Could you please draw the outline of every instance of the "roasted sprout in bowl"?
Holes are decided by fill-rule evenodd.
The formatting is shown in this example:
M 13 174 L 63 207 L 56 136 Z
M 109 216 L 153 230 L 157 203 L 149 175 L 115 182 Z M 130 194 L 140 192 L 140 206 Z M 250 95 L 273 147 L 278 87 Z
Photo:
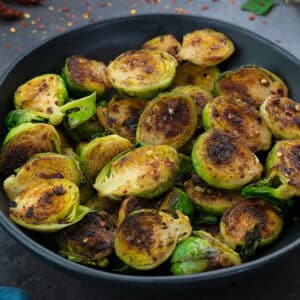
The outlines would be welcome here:
M 100 51 L 97 56 L 89 55 L 89 50 L 68 52 L 59 66 L 28 78 L 15 87 L 15 96 L 6 120 L 7 131 L 2 143 L 0 161 L 3 189 L 7 197 L 8 217 L 26 233 L 34 231 L 39 240 L 45 240 L 64 262 L 71 261 L 73 266 L 84 265 L 82 269 L 101 274 L 116 273 L 143 277 L 153 275 L 189 275 L 198 273 L 223 274 L 219 269 L 234 268 L 264 255 L 273 244 L 280 243 L 288 230 L 295 203 L 300 194 L 299 173 L 300 167 L 299 108 L 292 88 L 291 100 L 288 87 L 289 78 L 279 77 L 278 69 L 266 63 L 267 69 L 254 60 L 252 65 L 230 67 L 230 61 L 243 52 L 234 34 L 213 28 L 200 27 L 191 29 L 179 36 L 173 32 L 159 32 L 152 36 L 148 35 L 137 45 L 113 52 L 109 59 Z

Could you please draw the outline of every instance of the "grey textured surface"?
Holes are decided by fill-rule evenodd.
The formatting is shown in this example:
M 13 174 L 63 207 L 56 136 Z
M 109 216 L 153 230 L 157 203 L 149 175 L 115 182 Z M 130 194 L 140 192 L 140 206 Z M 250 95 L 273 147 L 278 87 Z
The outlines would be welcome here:
M 216 1 L 203 0 L 199 1 L 177 0 L 146 1 L 142 0 L 80 1 L 45 0 L 41 6 L 30 8 L 24 8 L 31 16 L 22 23 L 18 21 L 0 22 L 0 75 L 20 53 L 39 41 L 66 29 L 72 28 L 100 20 L 123 15 L 133 14 L 163 12 L 188 13 L 219 19 L 245 27 L 279 44 L 300 59 L 300 5 L 285 5 L 281 3 L 266 17 L 257 17 L 251 22 L 248 17 L 251 13 L 240 11 L 241 1 L 220 0 Z M 19 245 L 0 228 L 0 285 L 7 285 L 21 287 L 29 293 L 31 299 L 124 299 L 128 299 L 128 295 L 118 296 L 100 284 L 93 284 L 73 277 L 47 264 Z M 237 282 L 212 290 L 203 290 L 196 298 L 215 299 L 275 299 L 300 299 L 300 285 L 299 281 L 300 271 L 300 254 L 299 250 L 292 253 L 263 272 L 258 274 L 248 281 Z M 187 297 L 171 295 L 176 299 L 184 299 Z M 151 299 L 151 295 L 145 295 L 142 299 Z M 88 13 L 92 7 L 92 13 Z

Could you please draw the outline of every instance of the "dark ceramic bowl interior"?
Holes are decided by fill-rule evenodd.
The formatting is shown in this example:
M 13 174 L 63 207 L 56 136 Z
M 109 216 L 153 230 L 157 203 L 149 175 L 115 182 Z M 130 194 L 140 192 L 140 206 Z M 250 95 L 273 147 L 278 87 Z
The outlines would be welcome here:
M 25 54 L 9 68 L 0 81 L 1 108 L 0 115 L 1 141 L 4 137 L 6 132 L 4 123 L 5 117 L 13 107 L 13 94 L 18 86 L 34 76 L 49 72 L 60 72 L 66 57 L 75 54 L 81 54 L 108 62 L 119 54 L 127 50 L 139 48 L 143 42 L 155 36 L 163 34 L 174 34 L 180 41 L 185 33 L 201 28 L 212 28 L 225 33 L 234 43 L 236 47 L 236 52 L 230 59 L 221 65 L 221 71 L 247 64 L 253 64 L 265 67 L 279 76 L 286 82 L 290 89 L 292 99 L 300 99 L 300 61 L 276 45 L 246 30 L 233 25 L 210 19 L 199 17 L 180 15 L 142 15 L 144 16 L 127 17 L 105 21 L 72 31 L 41 43 Z M 47 237 L 35 235 L 24 231 L 10 221 L 7 214 L 7 200 L 1 188 L 0 195 L 0 221 L 4 229 L 26 247 L 46 260 L 58 266 L 75 274 L 83 276 L 87 279 L 92 279 L 110 284 L 121 284 L 134 287 L 140 286 L 153 288 L 156 286 L 189 287 L 198 283 L 208 284 L 216 280 L 219 282 L 230 279 L 257 269 L 271 262 L 300 244 L 300 222 L 288 222 L 280 239 L 273 245 L 263 252 L 254 260 L 235 267 L 187 276 L 168 276 L 154 275 L 144 276 L 120 275 L 97 270 L 73 263 L 61 257 L 51 250 L 47 244 Z M 300 210 L 296 207 L 293 214 Z

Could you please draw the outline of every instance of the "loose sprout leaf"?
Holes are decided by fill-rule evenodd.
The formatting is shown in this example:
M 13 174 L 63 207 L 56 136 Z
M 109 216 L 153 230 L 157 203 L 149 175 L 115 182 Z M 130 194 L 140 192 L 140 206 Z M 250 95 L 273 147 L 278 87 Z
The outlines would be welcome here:
M 248 11 L 253 12 L 258 15 L 264 15 L 268 13 L 268 12 L 277 4 L 272 1 L 274 0 L 249 0 L 242 5 L 242 9 Z

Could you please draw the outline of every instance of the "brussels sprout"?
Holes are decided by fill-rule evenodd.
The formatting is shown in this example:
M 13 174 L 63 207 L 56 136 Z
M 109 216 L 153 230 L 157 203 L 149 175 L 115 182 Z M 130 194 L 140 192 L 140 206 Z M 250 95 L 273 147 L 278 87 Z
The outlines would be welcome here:
M 260 178 L 263 168 L 255 154 L 250 151 L 248 147 L 240 142 L 236 136 L 217 130 L 211 130 L 199 136 L 194 146 L 192 154 L 192 160 L 196 173 L 208 184 L 214 187 L 224 189 L 239 189 L 244 185 L 259 178 Z
M 178 58 L 182 60 L 186 60 L 192 63 L 202 66 L 213 66 L 218 64 L 222 62 L 232 55 L 234 51 L 234 46 L 231 40 L 226 36 L 222 33 L 215 31 L 211 29 L 202 29 L 184 35 L 183 39 L 182 48 L 178 54 Z
M 68 179 L 77 185 L 79 185 L 81 180 L 80 173 L 77 167 L 76 163 L 73 159 L 66 156 L 60 154 L 50 153 L 44 153 L 40 154 L 36 154 L 31 158 L 20 168 L 16 170 L 16 175 L 11 175 L 4 181 L 3 186 L 5 192 L 10 200 L 14 200 L 18 196 L 31 184 L 38 180 L 44 179 L 63 178 Z
M 194 174 L 189 180 L 184 183 L 184 189 L 189 197 L 192 201 L 197 209 L 203 210 L 204 212 L 215 215 L 222 215 L 225 210 L 233 206 L 237 202 L 242 199 L 240 195 L 240 192 L 236 191 L 223 190 L 219 189 L 214 189 L 209 186 L 196 175 Z
M 106 267 L 108 264 L 107 256 L 113 253 L 114 235 L 116 228 L 115 222 L 110 215 L 104 212 L 100 212 L 94 213 L 94 212 L 86 215 L 84 219 L 72 226 L 65 229 L 58 233 L 56 239 L 60 249 L 59 254 L 68 258 L 69 260 L 83 264 L 99 267 Z
M 64 122 L 64 127 L 66 131 L 70 138 L 77 142 L 85 141 L 89 141 L 97 137 L 102 137 L 108 135 L 107 131 L 106 131 L 100 123 L 96 116 L 94 116 L 88 120 L 72 130 L 69 128 L 67 122 Z
M 143 49 L 156 50 L 162 51 L 166 52 L 175 57 L 176 57 L 181 48 L 181 44 L 179 42 L 174 36 L 169 34 L 170 35 L 164 35 L 158 36 L 144 43 L 142 47 Z
M 69 129 L 73 129 L 84 123 L 86 121 L 90 119 L 96 112 L 96 93 L 92 93 L 92 94 L 83 98 L 76 100 L 68 102 L 68 103 L 61 107 L 61 111 L 66 114 L 65 118 Z
M 26 123 L 48 123 L 49 119 L 49 117 L 47 114 L 29 110 L 12 110 L 14 111 L 10 111 L 6 118 L 5 122 L 7 127 L 9 130 L 21 124 Z
M 244 187 L 242 194 L 247 197 L 252 197 L 252 196 L 264 198 L 268 200 L 276 199 L 283 200 L 288 200 L 296 196 L 300 196 L 300 140 L 286 140 L 286 141 L 278 141 L 269 153 L 267 157 L 265 168 L 266 177 L 255 184 Z M 288 204 L 287 201 L 284 202 Z
M 202 231 L 194 231 L 192 236 L 187 239 L 176 246 L 176 248 L 171 258 L 171 271 L 173 275 L 182 275 L 198 273 L 223 268 L 229 267 L 241 264 L 241 260 L 238 253 L 235 252 L 226 245 L 206 232 Z
M 170 192 L 169 191 L 165 197 L 164 197 L 159 209 L 165 211 L 173 211 L 178 210 L 185 214 L 187 216 L 191 218 L 193 217 L 194 209 L 193 205 L 187 194 L 181 189 L 176 187 L 174 187 Z
M 69 97 L 63 80 L 59 75 L 53 74 L 45 74 L 33 78 L 22 85 L 16 90 L 14 98 L 14 103 L 17 109 L 24 109 L 44 113 L 48 116 L 50 124 L 55 125 L 60 124 L 63 118 L 63 114 L 60 109 L 60 107 L 65 101 Z
M 276 75 L 265 69 L 257 66 L 251 66 L 247 65 L 235 70 L 222 73 L 215 82 L 214 91 L 214 95 L 223 95 L 230 98 L 241 99 L 249 104 L 253 104 L 257 107 L 259 107 L 269 95 L 278 95 L 281 97 L 288 97 L 288 89 L 284 82 L 278 77 Z
M 49 152 L 61 152 L 61 145 L 60 138 L 57 132 L 53 126 L 46 124 L 38 124 L 24 123 L 10 130 L 6 136 L 3 143 L 0 161 L 0 168 L 1 172 L 5 175 L 12 173 L 14 169 L 15 169 L 21 166 L 31 157 L 36 153 Z
M 183 94 L 170 92 L 161 94 L 157 97 L 148 103 L 140 117 L 136 134 L 136 140 L 145 144 L 158 145 L 162 144 L 171 146 L 177 149 L 183 146 L 192 136 L 196 129 L 197 123 L 197 109 L 195 104 L 190 96 Z
M 106 76 L 106 66 L 100 61 L 92 60 L 80 55 L 74 55 L 66 59 L 65 67 L 62 70 L 62 76 L 66 83 L 68 88 L 74 95 L 83 96 L 90 94 L 92 92 L 96 92 L 99 97 L 104 94 L 106 90 L 110 88 L 110 83 Z
M 270 131 L 259 115 L 258 111 L 255 108 L 240 100 L 228 99 L 222 96 L 219 96 L 205 106 L 203 113 L 203 125 L 206 130 L 212 128 L 231 133 L 237 136 L 244 145 L 248 146 L 251 151 L 255 152 L 267 150 L 271 147 L 272 139 L 272 135 Z
M 300 139 L 300 104 L 288 98 L 281 97 L 277 96 L 269 96 L 263 103 L 260 108 L 260 114 L 262 118 L 271 130 L 274 136 L 278 139 Z
M 92 183 L 96 177 L 106 164 L 110 162 L 114 156 L 128 149 L 132 146 L 128 140 L 117 135 L 108 135 L 110 136 L 96 138 L 87 144 L 79 147 L 79 151 L 80 163 L 84 172 Z
M 279 209 L 271 204 L 259 199 L 246 199 L 239 202 L 225 212 L 221 220 L 220 227 L 220 231 L 224 242 L 231 248 L 239 250 L 244 258 L 247 258 L 253 255 L 258 247 L 262 247 L 271 243 L 278 237 L 282 230 L 283 226 L 283 221 L 279 213 L 280 213 Z
M 143 146 L 134 150 L 127 152 L 116 157 L 102 169 L 98 176 L 94 185 L 100 197 L 106 197 L 117 200 L 121 200 L 122 197 L 135 196 L 150 199 L 159 196 L 172 187 L 179 169 L 179 160 L 178 155 L 175 149 L 171 147 L 163 145 L 159 145 L 157 146 Z
M 132 98 L 128 98 L 117 100 L 114 98 L 108 103 L 107 107 L 97 107 L 97 115 L 100 122 L 106 129 L 125 138 L 126 138 L 133 142 L 135 141 L 136 133 L 137 126 L 140 115 L 146 105 L 146 101 L 144 100 Z
M 211 92 L 214 86 L 214 82 L 220 73 L 219 69 L 215 66 L 211 67 L 204 67 L 193 64 L 189 62 L 185 62 L 180 64 L 177 68 L 176 75 L 172 84 L 173 87 L 181 86 L 192 85 L 198 86 L 204 90 Z
M 134 269 L 143 270 L 149 270 L 155 268 L 169 258 L 173 251 L 177 243 L 189 237 L 192 229 L 188 217 L 183 214 L 179 211 L 174 212 L 172 216 L 164 212 L 150 209 L 141 210 L 135 211 L 129 215 L 119 227 L 116 233 L 114 246 L 117 256 L 124 262 Z
M 182 93 L 191 96 L 195 103 L 197 108 L 198 116 L 198 123 L 197 128 L 198 130 L 202 129 L 202 111 L 204 107 L 207 103 L 213 99 L 211 93 L 202 89 L 202 88 L 198 86 L 188 85 L 186 86 L 180 86 L 174 89 L 173 88 L 173 92 Z
M 131 196 L 123 200 L 118 213 L 118 224 L 120 224 L 127 218 L 129 214 L 137 210 L 146 209 L 158 209 L 159 207 L 160 201 L 157 201 L 157 199 L 152 200 Z
M 46 180 L 39 180 L 27 187 L 17 198 L 10 202 L 9 209 L 9 216 L 14 222 L 21 226 L 34 231 L 45 232 L 55 232 L 71 225 L 81 220 L 90 210 L 89 208 L 79 205 L 79 189 L 74 183 L 67 179 L 50 179 Z
M 114 88 L 121 93 L 124 93 L 134 97 L 150 99 L 157 95 L 161 91 L 167 88 L 171 84 L 176 72 L 177 62 L 175 58 L 169 54 L 165 52 L 151 50 L 145 49 L 140 50 L 134 50 L 123 53 L 110 63 L 107 69 L 108 76 Z

